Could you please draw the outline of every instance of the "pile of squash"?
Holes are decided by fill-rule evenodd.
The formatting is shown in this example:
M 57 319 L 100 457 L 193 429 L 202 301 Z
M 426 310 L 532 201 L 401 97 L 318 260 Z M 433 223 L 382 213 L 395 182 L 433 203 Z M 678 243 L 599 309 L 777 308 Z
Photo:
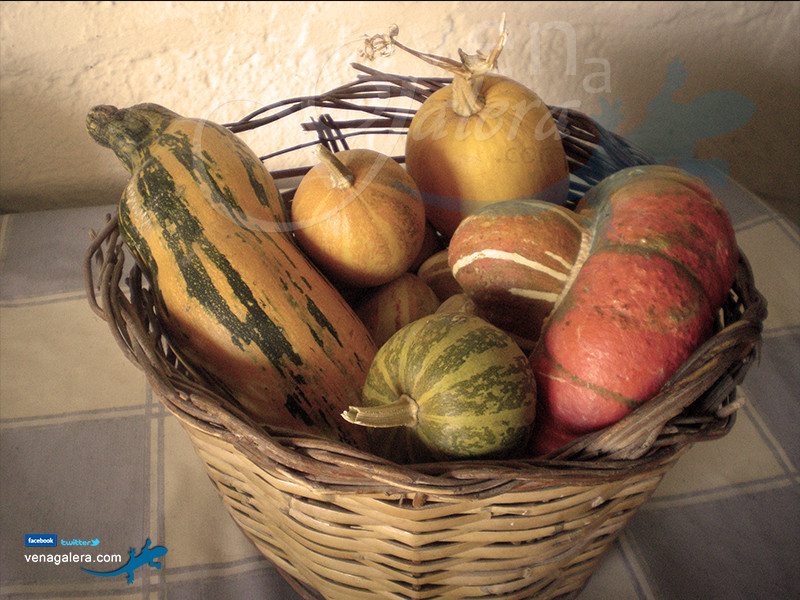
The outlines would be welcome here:
M 372 149 L 320 150 L 319 161 L 302 179 L 289 206 L 261 161 L 237 136 L 216 123 L 183 117 L 157 104 L 94 107 L 87 116 L 87 130 L 98 143 L 112 149 L 132 176 L 119 205 L 120 234 L 151 280 L 169 339 L 186 359 L 198 364 L 260 423 L 335 439 L 401 462 L 542 455 L 582 435 L 606 427 L 649 399 L 707 337 L 732 284 L 738 253 L 731 222 L 718 200 L 700 180 L 669 166 L 632 167 L 607 178 L 585 196 L 574 211 L 563 207 L 570 182 L 565 153 L 549 109 L 535 93 L 514 81 L 492 73 L 506 37 L 505 28 L 490 56 L 460 54 L 460 62 L 416 53 L 389 35 L 375 38 L 383 44 L 403 48 L 452 72 L 453 82 L 432 94 L 415 114 L 408 131 L 404 166 Z

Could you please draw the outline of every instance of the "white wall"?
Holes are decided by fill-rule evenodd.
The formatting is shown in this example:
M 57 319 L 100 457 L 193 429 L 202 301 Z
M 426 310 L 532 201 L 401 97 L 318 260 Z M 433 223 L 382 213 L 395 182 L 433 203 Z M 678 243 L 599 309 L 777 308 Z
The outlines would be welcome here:
M 254 108 L 284 98 L 321 92 L 356 77 L 349 65 L 364 34 L 382 33 L 393 23 L 400 25 L 400 40 L 420 50 L 454 57 L 459 46 L 470 52 L 489 48 L 501 14 L 505 11 L 511 36 L 500 62 L 500 72 L 533 87 L 548 104 L 569 105 L 614 126 L 616 132 L 646 135 L 647 107 L 665 83 L 668 65 L 677 58 L 685 63 L 686 80 L 669 101 L 674 109 L 693 107 L 687 103 L 700 99 L 712 102 L 709 137 L 687 145 L 694 158 L 719 161 L 738 182 L 797 216 L 800 199 L 800 114 L 800 2 L 436 2 L 1 2 L 0 13 L 0 211 L 7 212 L 116 202 L 127 176 L 110 151 L 96 146 L 84 131 L 84 116 L 96 103 L 126 106 L 140 102 L 157 102 L 187 116 L 224 121 L 242 116 Z M 246 139 L 261 154 L 302 141 L 296 123 L 281 123 Z M 399 52 L 372 65 L 381 70 L 416 75 L 441 73 L 415 59 Z M 725 110 L 737 111 L 749 103 L 756 110 L 743 125 L 728 119 Z M 714 106 L 715 92 L 729 91 L 745 103 Z M 600 116 L 601 102 L 618 107 L 618 122 Z M 277 158 L 266 165 L 272 169 L 288 166 Z M 698 108 L 692 119 L 705 121 L 703 108 Z

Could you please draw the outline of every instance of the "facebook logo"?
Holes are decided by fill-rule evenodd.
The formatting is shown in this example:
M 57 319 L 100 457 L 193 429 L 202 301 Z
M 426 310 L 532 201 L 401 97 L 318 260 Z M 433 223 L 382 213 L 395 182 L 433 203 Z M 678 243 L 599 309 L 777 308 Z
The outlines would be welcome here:
M 57 536 L 53 534 L 43 535 L 29 534 L 25 534 L 25 546 L 57 546 Z

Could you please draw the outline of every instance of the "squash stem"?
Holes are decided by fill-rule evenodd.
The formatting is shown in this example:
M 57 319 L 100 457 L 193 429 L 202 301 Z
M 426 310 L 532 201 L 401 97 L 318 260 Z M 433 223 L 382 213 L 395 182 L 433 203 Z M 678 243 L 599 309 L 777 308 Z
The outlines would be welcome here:
M 346 411 L 342 413 L 343 418 L 353 424 L 376 428 L 407 427 L 415 427 L 418 422 L 418 414 L 419 408 L 417 402 L 407 394 L 402 394 L 397 400 L 385 405 L 368 407 L 364 406 L 352 406 Z
M 353 186 L 355 181 L 355 177 L 339 158 L 324 145 L 318 146 L 318 153 L 321 160 L 329 170 L 332 187 L 338 189 L 347 189 Z
M 484 75 L 490 71 L 496 69 L 499 56 L 507 40 L 506 15 L 503 13 L 497 42 L 488 56 L 478 53 L 471 55 L 459 50 L 459 61 L 444 57 L 417 51 L 395 40 L 400 28 L 393 25 L 388 34 L 373 36 L 367 39 L 362 55 L 370 59 L 377 54 L 386 55 L 390 54 L 393 48 L 397 47 L 426 62 L 450 72 L 453 76 L 453 93 L 451 108 L 458 116 L 469 117 L 477 113 L 485 106 L 485 100 L 480 94 Z
M 481 96 L 480 91 L 482 87 L 483 80 L 482 76 L 468 79 L 456 75 L 453 79 L 453 93 L 451 103 L 451 107 L 454 113 L 462 117 L 470 117 L 481 111 L 485 105 L 485 99 Z

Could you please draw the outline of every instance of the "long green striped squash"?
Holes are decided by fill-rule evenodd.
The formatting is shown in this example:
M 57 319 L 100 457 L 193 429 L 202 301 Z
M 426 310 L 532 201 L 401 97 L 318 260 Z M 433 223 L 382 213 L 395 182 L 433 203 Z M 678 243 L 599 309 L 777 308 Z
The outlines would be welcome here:
M 173 343 L 222 383 L 256 419 L 276 427 L 313 432 L 359 445 L 363 444 L 363 432 L 341 420 L 340 413 L 358 397 L 376 348 L 365 327 L 331 284 L 319 273 L 294 243 L 287 222 L 287 212 L 273 179 L 256 155 L 238 138 L 222 126 L 203 120 L 186 118 L 155 104 L 143 104 L 124 109 L 107 106 L 94 107 L 87 116 L 87 130 L 98 143 L 112 149 L 132 175 L 119 204 L 120 231 L 124 241 L 149 275 L 164 312 L 164 325 Z
M 343 416 L 349 421 L 369 428 L 373 451 L 399 462 L 502 456 L 522 447 L 529 436 L 536 409 L 536 385 L 533 371 L 524 353 L 507 334 L 481 318 L 463 313 L 435 313 L 421 318 L 403 327 L 381 346 L 369 371 L 362 395 L 362 406 L 352 406 Z

